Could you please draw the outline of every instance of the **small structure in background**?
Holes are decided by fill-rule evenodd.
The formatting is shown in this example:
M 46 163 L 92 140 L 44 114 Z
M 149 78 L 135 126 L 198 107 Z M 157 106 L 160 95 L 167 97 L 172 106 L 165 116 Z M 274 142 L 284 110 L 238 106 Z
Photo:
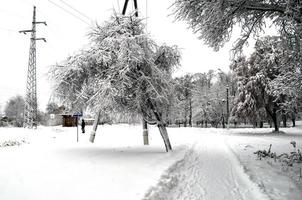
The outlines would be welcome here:
M 85 125 L 93 125 L 94 121 L 94 118 L 83 118 L 85 121 Z
M 62 114 L 62 126 L 65 127 L 75 127 L 77 124 L 77 117 L 71 114 Z

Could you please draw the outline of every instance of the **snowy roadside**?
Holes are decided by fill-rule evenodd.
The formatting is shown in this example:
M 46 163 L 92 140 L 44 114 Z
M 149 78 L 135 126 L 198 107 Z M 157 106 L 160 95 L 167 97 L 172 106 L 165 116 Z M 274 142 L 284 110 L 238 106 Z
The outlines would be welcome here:
M 292 167 L 286 166 L 279 162 L 275 162 L 274 159 L 265 159 L 259 160 L 254 153 L 258 150 L 267 150 L 272 143 L 272 151 L 277 153 L 278 155 L 282 153 L 289 153 L 293 150 L 290 142 L 295 140 L 300 148 L 302 147 L 302 135 L 296 135 L 297 129 L 292 129 L 282 129 L 286 134 L 272 134 L 270 129 L 262 129 L 254 130 L 250 134 L 246 132 L 240 133 L 240 129 L 232 132 L 238 134 L 236 138 L 231 136 L 227 138 L 227 142 L 240 162 L 244 167 L 245 171 L 249 176 L 251 180 L 255 182 L 261 189 L 265 193 L 273 200 L 296 199 L 301 199 L 302 191 L 302 180 L 299 180 L 299 173 L 296 172 L 302 167 L 301 163 Z
M 254 200 L 263 199 L 282 200 L 287 199 L 300 200 L 302 195 L 301 180 L 297 180 L 298 173 L 292 173 L 288 167 L 286 168 L 279 163 L 272 163 L 272 160 L 258 160 L 254 152 L 260 149 L 267 149 L 270 144 L 274 144 L 272 150 L 277 152 L 278 154 L 292 151 L 290 142 L 294 140 L 302 147 L 302 135 L 300 128 L 284 129 L 285 134 L 281 135 L 276 135 L 271 133 L 271 129 L 254 129 L 236 129 L 232 130 L 214 129 L 182 129 L 191 133 L 195 132 L 195 139 L 191 134 L 190 138 L 196 141 L 194 147 L 188 150 L 184 158 L 176 162 L 167 170 L 163 174 L 157 185 L 150 188 L 145 195 L 144 200 L 200 199 L 211 200 L 230 199 L 228 200 L 236 199 L 245 200 L 256 199 Z M 298 165 L 292 169 L 302 167 Z
M 156 186 L 151 187 L 145 196 L 144 200 L 179 200 L 186 199 L 219 200 L 224 199 L 231 200 L 235 199 L 242 200 L 268 200 L 267 196 L 261 192 L 257 185 L 252 182 L 246 174 L 236 158 L 225 144 L 224 140 L 225 136 L 216 134 L 216 130 L 210 128 L 207 133 L 201 134 L 193 147 L 185 154 L 184 158 L 175 163 L 164 173 Z
M 114 126 L 100 126 L 95 144 L 88 143 L 88 134 L 80 134 L 79 143 L 76 142 L 76 128 L 49 127 L 38 127 L 38 130 L 29 131 L 22 128 L 0 128 L 0 140 L 5 140 L 13 137 L 16 139 L 26 137 L 29 144 L 18 146 L 6 147 L 0 148 L 0 199 L 3 200 L 54 200 L 52 199 L 61 200 L 71 199 L 75 200 L 90 199 L 99 199 L 114 200 L 125 199 L 138 200 L 143 198 L 145 192 L 150 186 L 155 184 L 162 173 L 166 169 L 176 161 L 182 158 L 187 147 L 182 144 L 174 146 L 174 151 L 170 153 L 166 153 L 161 139 L 156 129 L 150 131 L 150 138 L 151 146 L 142 146 L 142 133 L 141 126 L 116 125 Z M 88 133 L 91 127 L 87 127 Z
M 270 129 L 227 129 L 169 128 L 169 134 L 174 150 L 165 154 L 163 143 L 156 127 L 150 127 L 150 146 L 142 146 L 142 133 L 141 126 L 119 125 L 99 127 L 95 144 L 88 143 L 88 134 L 79 134 L 79 143 L 76 142 L 76 128 L 48 127 L 40 127 L 33 132 L 26 129 L 0 128 L 0 141 L 13 138 L 17 140 L 24 138 L 30 143 L 17 146 L 0 148 L 0 200 L 27 200 L 53 199 L 60 200 L 71 199 L 75 200 L 86 199 L 96 199 L 117 200 L 122 199 L 141 200 L 199 199 L 208 200 L 232 199 L 245 200 L 263 200 L 300 199 L 302 194 L 301 189 L 280 167 L 271 162 L 259 161 L 253 152 L 260 149 L 267 149 L 272 144 L 272 150 L 278 153 L 289 151 L 291 147 L 289 143 L 294 139 L 300 149 L 302 144 L 301 128 L 286 129 L 284 135 L 274 135 L 270 133 Z M 88 133 L 92 127 L 87 127 Z

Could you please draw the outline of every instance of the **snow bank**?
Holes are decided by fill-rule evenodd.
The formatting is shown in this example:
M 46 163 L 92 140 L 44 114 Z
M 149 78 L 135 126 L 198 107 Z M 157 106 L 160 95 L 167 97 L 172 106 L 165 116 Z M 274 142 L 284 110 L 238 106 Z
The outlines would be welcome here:
M 10 134 L 16 138 L 26 136 L 31 143 L 8 148 L 0 148 L 0 199 L 3 200 L 45 200 L 88 199 L 92 200 L 97 199 L 115 200 L 122 199 L 129 199 L 133 200 L 143 198 L 145 192 L 150 186 L 155 184 L 164 170 L 168 168 L 171 164 L 183 157 L 186 147 L 182 144 L 174 146 L 174 151 L 170 153 L 166 153 L 160 136 L 156 129 L 151 129 L 150 134 L 151 146 L 143 146 L 142 130 L 140 126 L 117 125 L 113 126 L 100 126 L 98 132 L 94 145 L 88 142 L 88 134 L 80 134 L 80 142 L 76 143 L 76 128 L 48 127 L 40 127 L 36 130 L 30 131 L 27 134 L 27 129 L 6 129 L 0 128 L 0 138 L 10 138 Z M 87 127 L 87 132 L 91 131 L 91 127 Z
M 272 134 L 270 129 L 233 129 L 169 128 L 168 131 L 173 148 L 172 152 L 166 153 L 161 137 L 156 127 L 150 127 L 150 146 L 143 146 L 142 127 L 121 124 L 100 126 L 97 133 L 95 143 L 88 143 L 89 134 L 91 127 L 87 126 L 86 134 L 79 133 L 79 143 L 76 142 L 76 128 L 48 127 L 40 127 L 36 130 L 29 130 L 21 128 L 0 128 L 0 142 L 12 139 L 19 140 L 25 138 L 28 144 L 4 148 L 0 148 L 0 200 L 63 200 L 70 199 L 74 200 L 87 199 L 91 200 L 98 199 L 114 200 L 127 199 L 135 200 L 174 199 L 194 199 L 217 200 L 225 199 L 230 200 L 236 199 L 240 200 L 285 199 L 300 200 L 302 191 L 298 184 L 283 170 L 273 163 L 257 160 L 253 152 L 260 149 L 267 149 L 270 144 L 274 145 L 272 149 L 278 153 L 290 151 L 290 142 L 296 140 L 299 149 L 302 144 L 302 137 L 301 128 L 294 128 L 282 129 L 285 134 Z

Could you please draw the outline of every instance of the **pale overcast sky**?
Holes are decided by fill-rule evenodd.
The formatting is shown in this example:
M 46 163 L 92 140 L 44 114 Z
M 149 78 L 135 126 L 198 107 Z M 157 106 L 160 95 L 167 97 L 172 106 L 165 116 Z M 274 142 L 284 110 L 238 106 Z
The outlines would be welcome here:
M 49 26 L 37 25 L 37 37 L 46 37 L 47 43 L 37 40 L 37 82 L 38 100 L 39 108 L 43 111 L 50 98 L 50 85 L 47 79 L 47 71 L 49 66 L 61 61 L 65 58 L 85 45 L 88 41 L 86 35 L 89 29 L 89 19 L 66 6 L 65 2 L 71 5 L 94 21 L 101 23 L 109 18 L 113 11 L 113 7 L 117 11 L 121 10 L 125 0 L 62 0 L 1 0 L 0 17 L 0 48 L 1 60 L 0 83 L 0 104 L 3 108 L 5 103 L 9 98 L 18 94 L 25 95 L 26 76 L 27 72 L 29 51 L 29 38 L 30 34 L 26 35 L 18 33 L 18 30 L 31 29 L 33 5 L 37 6 L 37 21 L 46 21 Z M 160 43 L 166 43 L 170 45 L 176 44 L 182 49 L 182 66 L 176 74 L 192 73 L 197 72 L 205 72 L 211 69 L 221 68 L 222 70 L 227 71 L 229 66 L 229 51 L 232 45 L 229 44 L 219 52 L 215 52 L 206 46 L 188 29 L 186 24 L 182 22 L 174 22 L 173 16 L 169 16 L 173 10 L 169 9 L 174 0 L 138 0 L 138 6 L 141 16 L 145 17 L 147 12 L 147 30 L 156 41 Z M 132 8 L 133 1 L 129 0 L 128 10 Z M 71 12 L 83 20 L 80 20 L 67 12 Z M 64 7 L 65 11 L 56 6 Z

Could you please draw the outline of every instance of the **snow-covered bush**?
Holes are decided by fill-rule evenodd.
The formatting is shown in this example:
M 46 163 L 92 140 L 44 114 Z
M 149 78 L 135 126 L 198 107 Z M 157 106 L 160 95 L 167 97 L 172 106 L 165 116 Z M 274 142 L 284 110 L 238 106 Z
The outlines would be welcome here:
M 267 159 L 271 160 L 278 165 L 279 163 L 282 170 L 290 173 L 292 177 L 293 178 L 297 180 L 302 181 L 302 157 L 301 150 L 297 148 L 296 143 L 294 140 L 289 143 L 293 146 L 294 150 L 288 153 L 282 153 L 278 155 L 276 152 L 271 152 L 272 145 L 271 143 L 268 150 L 259 150 L 255 152 L 254 152 L 259 160 Z M 269 161 L 267 162 L 271 163 L 273 162 Z
M 20 139 L 22 140 L 9 140 L 2 142 L 0 142 L 0 147 L 4 147 L 15 146 L 19 146 L 23 144 L 28 143 L 25 139 Z

